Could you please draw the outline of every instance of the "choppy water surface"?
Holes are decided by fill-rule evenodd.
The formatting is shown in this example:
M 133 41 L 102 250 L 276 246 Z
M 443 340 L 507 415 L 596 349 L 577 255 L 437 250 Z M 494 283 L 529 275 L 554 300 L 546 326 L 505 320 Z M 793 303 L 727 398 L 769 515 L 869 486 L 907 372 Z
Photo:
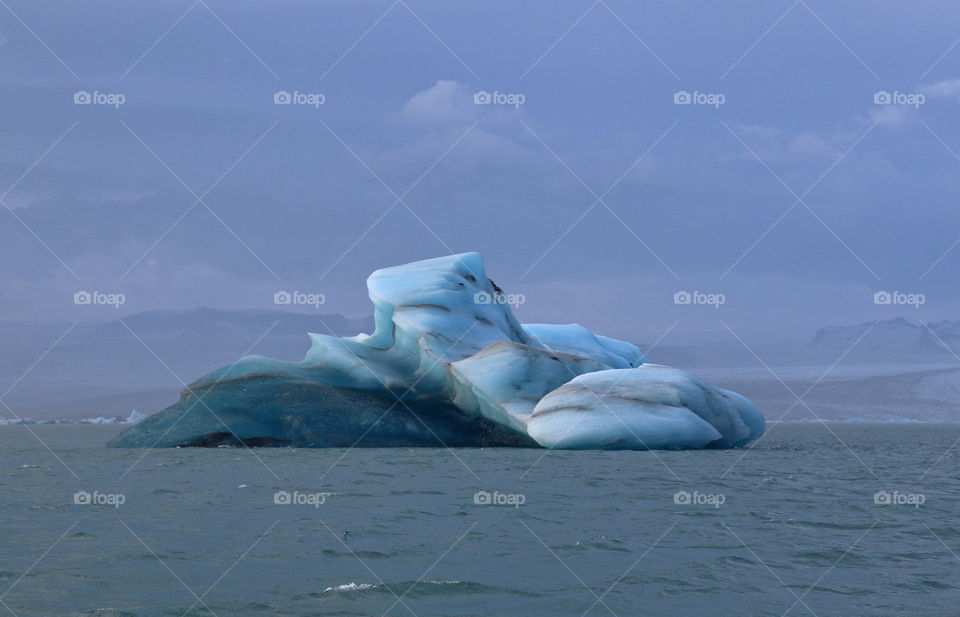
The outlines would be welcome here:
M 0 427 L 0 599 L 15 615 L 291 615 L 542 616 L 621 615 L 960 615 L 960 493 L 957 480 L 960 425 L 777 425 L 751 450 L 684 452 L 554 452 L 520 449 L 357 449 L 353 450 L 235 449 L 114 450 L 102 446 L 119 429 L 99 426 L 31 426 L 50 451 L 23 426 Z

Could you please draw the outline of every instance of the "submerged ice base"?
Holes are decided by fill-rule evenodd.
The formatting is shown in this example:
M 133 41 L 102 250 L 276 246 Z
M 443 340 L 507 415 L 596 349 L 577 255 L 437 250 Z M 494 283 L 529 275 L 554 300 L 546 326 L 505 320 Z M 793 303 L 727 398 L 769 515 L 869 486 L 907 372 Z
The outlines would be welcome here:
M 504 294 L 487 276 L 480 254 L 466 253 L 374 271 L 366 283 L 374 306 L 375 332 L 346 338 L 310 333 L 311 346 L 302 362 L 287 362 L 252 355 L 189 384 L 175 404 L 119 434 L 109 445 L 124 447 L 247 445 L 319 447 L 511 446 L 587 449 L 676 449 L 737 447 L 759 437 L 764 431 L 764 418 L 745 397 L 713 387 L 683 371 L 645 363 L 640 349 L 629 343 L 595 335 L 579 325 L 520 324 L 504 301 Z

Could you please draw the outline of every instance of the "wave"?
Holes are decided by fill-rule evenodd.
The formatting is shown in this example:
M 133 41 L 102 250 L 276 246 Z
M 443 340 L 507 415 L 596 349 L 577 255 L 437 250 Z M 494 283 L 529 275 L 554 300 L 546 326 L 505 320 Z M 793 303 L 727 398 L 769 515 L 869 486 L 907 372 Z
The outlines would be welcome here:
M 324 589 L 323 593 L 337 592 L 362 590 L 369 589 L 381 586 L 367 583 L 358 583 L 353 582 L 344 584 Z
M 393 583 L 378 583 L 350 582 L 325 588 L 323 592 L 309 594 L 314 597 L 344 594 L 387 594 L 391 596 L 401 595 L 413 598 L 451 594 L 461 595 L 466 594 L 502 593 L 516 596 L 539 597 L 541 595 L 528 590 L 486 585 L 474 582 L 454 580 L 424 580 L 422 581 L 404 581 Z
M 388 588 L 386 584 L 382 583 L 375 584 L 351 582 L 344 584 L 327 588 L 322 592 L 325 593 L 359 591 L 374 589 Z M 396 584 L 399 587 L 409 587 L 413 585 L 429 584 L 434 585 L 473 585 L 459 581 L 420 581 L 418 582 L 409 582 Z

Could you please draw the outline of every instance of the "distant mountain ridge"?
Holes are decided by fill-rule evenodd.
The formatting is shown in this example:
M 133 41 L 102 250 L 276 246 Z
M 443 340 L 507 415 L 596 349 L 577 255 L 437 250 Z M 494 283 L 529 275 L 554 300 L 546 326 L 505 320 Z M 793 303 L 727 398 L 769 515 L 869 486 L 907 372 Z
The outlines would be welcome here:
M 350 336 L 363 332 L 371 333 L 374 327 L 373 317 L 349 318 L 337 313 L 331 314 L 310 314 L 267 309 L 227 310 L 203 307 L 193 310 L 159 310 L 137 313 L 103 324 L 96 324 L 96 333 L 105 336 L 130 336 L 127 327 L 139 336 L 154 338 L 161 337 L 168 339 L 216 339 L 263 335 L 269 331 L 270 335 L 285 336 L 305 336 L 309 332 L 342 336 Z
M 914 354 L 952 354 L 960 350 L 960 321 L 946 320 L 924 324 L 901 317 L 884 321 L 864 323 L 850 326 L 834 326 L 820 329 L 808 346 L 812 348 L 842 351 L 849 349 L 856 344 L 856 349 L 864 351 L 887 352 Z
M 110 321 L 83 321 L 76 324 L 53 322 L 0 322 L 0 338 L 5 346 L 0 358 L 0 382 L 17 385 L 5 400 L 18 416 L 41 420 L 128 417 L 132 409 L 156 409 L 175 401 L 183 386 L 220 365 L 233 363 L 244 355 L 257 354 L 298 362 L 310 346 L 309 332 L 346 337 L 374 330 L 373 317 L 351 318 L 338 314 L 316 314 L 274 310 L 222 310 L 205 307 L 192 310 L 157 310 L 132 314 Z M 5 408 L 0 418 L 15 419 Z M 29 363 L 38 358 L 42 359 L 33 366 Z

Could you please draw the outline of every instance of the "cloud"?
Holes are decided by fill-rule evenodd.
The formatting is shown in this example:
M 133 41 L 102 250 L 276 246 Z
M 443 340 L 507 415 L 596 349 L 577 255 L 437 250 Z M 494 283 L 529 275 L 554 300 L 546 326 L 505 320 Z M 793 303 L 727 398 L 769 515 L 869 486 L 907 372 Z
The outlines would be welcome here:
M 759 125 L 738 125 L 735 132 L 749 144 L 751 149 L 764 161 L 772 164 L 777 163 L 796 164 L 836 159 L 843 151 L 842 147 L 848 137 L 840 134 L 831 135 L 808 131 L 791 134 L 774 127 Z M 753 161 L 753 154 L 733 145 L 730 147 L 735 157 Z
M 916 109 L 913 107 L 905 105 L 874 105 L 868 112 L 869 120 L 881 126 L 888 127 L 898 127 L 904 124 L 908 118 L 915 115 Z
M 466 83 L 450 80 L 439 80 L 433 85 L 415 94 L 401 106 L 399 117 L 400 123 L 416 129 L 416 133 L 397 147 L 381 152 L 380 161 L 387 167 L 401 169 L 413 166 L 412 172 L 427 165 L 459 138 L 463 138 L 444 160 L 446 166 L 459 174 L 476 172 L 481 169 L 488 171 L 492 168 L 532 170 L 547 159 L 546 153 L 526 141 L 527 133 L 520 121 L 522 109 L 508 105 L 479 105 L 474 102 L 475 89 Z M 472 129 L 464 136 L 471 124 Z
M 921 86 L 920 91 L 932 98 L 943 99 L 950 99 L 960 101 L 960 78 L 944 80 L 931 84 Z
M 408 123 L 418 126 L 448 126 L 458 124 L 467 124 L 475 120 L 478 116 L 478 111 L 473 102 L 473 94 L 471 89 L 465 84 L 456 81 L 446 80 L 439 80 L 432 86 L 417 93 L 404 104 L 401 113 L 401 118 Z
M 521 126 L 518 120 L 524 116 L 525 95 L 519 94 L 494 92 L 495 100 L 491 100 L 491 93 L 479 90 L 465 83 L 451 80 L 438 80 L 435 84 L 415 94 L 403 104 L 400 114 L 400 122 L 420 128 L 446 128 L 454 126 L 466 126 L 481 119 L 486 126 L 509 127 L 516 129 Z M 484 104 L 477 104 L 477 97 L 486 97 Z

